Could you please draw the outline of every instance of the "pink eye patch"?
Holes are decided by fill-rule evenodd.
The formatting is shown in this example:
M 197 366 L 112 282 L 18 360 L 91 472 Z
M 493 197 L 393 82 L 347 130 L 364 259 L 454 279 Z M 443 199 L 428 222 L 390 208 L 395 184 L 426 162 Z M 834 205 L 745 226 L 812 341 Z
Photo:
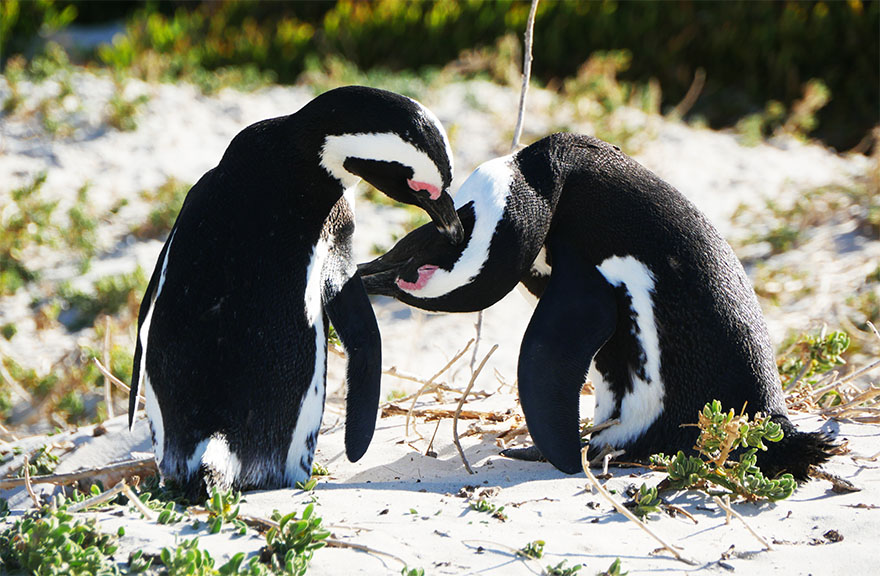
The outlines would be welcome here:
M 415 181 L 411 179 L 407 179 L 407 183 L 410 188 L 415 191 L 420 191 L 422 190 L 427 191 L 431 200 L 435 200 L 440 197 L 441 192 L 438 187 L 426 182 Z
M 396 283 L 401 290 L 414 291 L 421 290 L 438 269 L 438 266 L 434 265 L 423 265 L 418 270 L 418 279 L 414 282 L 409 282 L 400 278 L 396 278 Z

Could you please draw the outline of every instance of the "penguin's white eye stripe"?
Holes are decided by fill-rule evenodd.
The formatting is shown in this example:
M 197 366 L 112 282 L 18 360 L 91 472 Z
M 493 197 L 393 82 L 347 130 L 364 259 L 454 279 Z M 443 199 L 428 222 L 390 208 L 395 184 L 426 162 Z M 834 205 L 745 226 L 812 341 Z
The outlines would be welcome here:
M 442 137 L 445 147 L 447 156 L 449 160 L 450 173 L 454 173 L 453 160 L 453 153 L 450 142 L 444 129 L 438 117 L 429 109 L 416 100 L 409 99 L 420 107 L 426 118 L 430 120 L 434 125 L 437 131 Z
M 343 165 L 347 158 L 355 158 L 385 162 L 394 162 L 405 165 L 413 170 L 413 181 L 426 183 L 439 189 L 443 189 L 443 179 L 439 169 L 427 154 L 393 133 L 359 133 L 334 136 L 327 136 L 321 152 L 321 165 L 347 188 L 357 183 L 359 177 L 346 170 Z

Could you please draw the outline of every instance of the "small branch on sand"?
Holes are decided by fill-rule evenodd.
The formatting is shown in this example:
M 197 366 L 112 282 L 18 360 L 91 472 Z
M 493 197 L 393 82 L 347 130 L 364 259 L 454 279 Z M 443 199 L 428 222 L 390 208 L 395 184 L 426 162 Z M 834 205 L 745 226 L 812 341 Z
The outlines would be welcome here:
M 120 380 L 106 367 L 95 357 L 93 360 L 99 370 L 105 378 L 105 381 L 109 381 L 121 389 L 130 394 L 130 387 Z M 138 402 L 144 405 L 145 401 L 143 396 L 138 395 Z
M 31 498 L 36 508 L 40 508 L 40 504 L 38 499 L 34 491 L 31 483 L 31 479 L 29 469 L 29 459 L 28 455 L 24 455 L 24 477 L 23 479 L 27 492 Z
M 684 557 L 671 545 L 666 542 L 650 529 L 625 507 L 616 501 L 600 483 L 590 470 L 587 458 L 587 447 L 582 448 L 582 467 L 588 479 L 595 488 L 604 498 L 610 502 L 615 509 L 661 544 L 662 547 L 667 550 L 678 560 L 690 565 L 697 565 L 697 562 Z
M 79 512 L 95 506 L 98 506 L 114 499 L 119 494 L 125 490 L 126 484 L 124 479 L 116 484 L 113 488 L 81 502 L 76 503 L 68 507 L 66 511 L 73 513 Z
M 383 407 L 381 414 L 382 418 L 398 415 L 402 415 L 410 413 L 415 417 L 421 417 L 428 421 L 439 420 L 446 418 L 453 418 L 456 410 L 448 409 L 428 408 L 415 410 L 411 412 L 395 404 L 391 404 Z M 471 410 L 461 410 L 459 414 L 459 419 L 474 420 L 481 420 L 493 422 L 505 422 L 511 418 L 511 413 L 491 412 Z
M 523 65 L 522 84 L 521 89 L 517 122 L 510 151 L 514 152 L 519 145 L 523 124 L 526 100 L 530 79 L 532 59 L 533 34 L 536 11 L 539 0 L 532 0 L 525 33 L 524 42 Z
M 343 541 L 331 538 L 323 540 L 329 548 L 345 548 L 359 551 L 378 556 L 383 556 L 395 560 L 405 567 L 409 565 L 401 558 L 393 554 L 377 550 L 364 545 Z
M 741 515 L 734 510 L 730 505 L 729 496 L 725 496 L 725 500 L 723 500 L 717 496 L 713 496 L 713 499 L 719 507 L 725 511 L 727 515 L 726 522 L 728 525 L 731 516 L 736 517 L 747 529 L 768 551 L 773 549 L 767 541 L 753 530 Z
M 155 460 L 151 458 L 142 458 L 144 459 L 128 460 L 107 466 L 88 469 L 72 473 L 38 476 L 29 479 L 15 478 L 0 480 L 0 490 L 14 488 L 31 482 L 36 484 L 45 483 L 60 485 L 68 485 L 85 479 L 117 476 L 122 475 L 126 477 L 137 476 L 147 477 L 157 474 L 158 470 Z
M 486 355 L 481 362 L 476 370 L 472 375 L 468 384 L 460 399 L 453 418 L 453 433 L 454 441 L 462 460 L 469 474 L 474 474 L 466 458 L 460 443 L 459 436 L 457 429 L 457 424 L 461 410 L 466 398 L 480 373 L 488 360 L 494 352 L 499 348 L 496 343 Z
M 144 505 L 139 498 L 124 481 L 126 480 L 122 480 L 121 483 L 123 487 L 123 490 L 130 502 L 146 519 L 152 521 L 156 518 L 153 512 Z
M 110 365 L 111 326 L 111 316 L 105 315 L 105 330 L 103 344 L 103 360 L 106 367 Z M 110 379 L 105 377 L 104 386 L 104 399 L 107 419 L 114 417 L 114 413 L 111 383 Z
M 409 431 L 409 425 L 412 413 L 415 407 L 416 402 L 421 394 L 431 389 L 435 380 L 445 372 L 460 359 L 474 342 L 472 338 L 461 351 L 455 354 L 453 358 L 439 371 L 432 376 L 419 390 L 413 398 L 412 402 L 405 421 L 405 435 L 408 435 Z

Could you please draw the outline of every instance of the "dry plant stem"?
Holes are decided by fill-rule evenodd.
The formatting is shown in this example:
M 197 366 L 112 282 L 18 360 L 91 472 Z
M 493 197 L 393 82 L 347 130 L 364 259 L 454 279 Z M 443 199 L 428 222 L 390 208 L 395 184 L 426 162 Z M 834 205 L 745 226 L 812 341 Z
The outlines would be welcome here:
M 587 477 L 595 489 L 605 498 L 611 503 L 614 508 L 660 543 L 663 548 L 667 550 L 678 560 L 690 565 L 697 565 L 697 563 L 680 555 L 671 545 L 666 542 L 650 529 L 625 507 L 616 501 L 600 483 L 590 470 L 587 458 L 587 447 L 582 448 L 582 467 Z
M 111 489 L 78 503 L 73 504 L 67 508 L 67 511 L 73 513 L 80 512 L 89 508 L 100 505 L 113 499 L 120 493 L 124 491 L 126 487 L 125 480 L 119 482 Z
M 110 365 L 110 352 L 111 330 L 111 319 L 109 315 L 105 317 L 105 331 L 103 345 L 103 359 L 105 367 Z M 112 395 L 111 381 L 105 377 L 104 388 L 104 396 L 106 415 L 108 419 L 114 417 L 114 413 Z
M 464 540 L 460 542 L 464 545 L 467 546 L 474 544 L 481 547 L 484 544 L 503 549 L 507 551 L 517 559 L 521 560 L 525 563 L 529 564 L 530 563 L 538 567 L 539 571 L 538 573 L 544 575 L 544 571 L 536 559 L 520 554 L 518 554 L 520 551 L 510 546 L 497 542 L 486 540 L 472 539 L 474 540 Z
M 128 393 L 130 393 L 130 387 L 121 381 L 106 368 L 97 358 L 93 358 L 94 362 L 104 377 L 118 387 Z M 145 404 L 145 400 L 142 395 L 138 395 L 138 402 L 141 404 Z
M 379 556 L 383 556 L 394 560 L 400 563 L 404 566 L 408 566 L 408 563 L 401 558 L 393 554 L 377 550 L 364 545 L 342 541 L 331 538 L 323 540 L 328 548 L 344 548 L 351 549 Z
M 1 432 L 7 435 L 14 441 L 16 441 L 20 439 L 7 428 L 4 425 L 0 424 L 0 432 Z
M 477 314 L 477 319 L 475 325 L 475 334 L 474 343 L 475 343 L 470 362 L 469 366 L 471 374 L 473 374 L 480 342 L 481 336 L 482 325 L 483 317 L 483 312 L 481 309 Z
M 148 509 L 131 489 L 124 481 L 120 481 L 123 485 L 123 491 L 133 506 L 147 519 L 151 521 L 155 520 L 155 517 L 152 511 Z
M 77 472 L 52 475 L 38 476 L 31 478 L 27 481 L 23 478 L 0 479 L 0 491 L 28 484 L 26 482 L 41 483 L 46 483 L 58 485 L 69 485 L 84 479 L 123 474 L 128 477 L 137 475 L 142 476 L 154 475 L 159 472 L 154 458 L 144 458 L 135 460 L 129 460 L 107 466 L 82 470 Z
M 498 344 L 495 344 L 485 356 L 472 376 L 466 388 L 461 397 L 453 418 L 453 434 L 454 442 L 462 460 L 469 474 L 474 474 L 466 458 L 460 443 L 457 427 L 458 420 L 461 410 L 466 398 L 480 373 L 488 360 L 491 356 L 498 348 Z
M 706 74 L 704 68 L 696 68 L 693 80 L 686 94 L 682 100 L 673 110 L 672 114 L 677 118 L 681 118 L 692 108 L 702 91 L 705 84 Z
M 409 429 L 410 418 L 416 403 L 421 394 L 428 390 L 433 384 L 433 382 L 463 356 L 470 346 L 475 342 L 472 338 L 462 350 L 461 350 L 439 371 L 432 376 L 420 389 L 413 398 L 412 402 L 405 421 L 405 435 L 408 435 Z
M 40 504 L 31 484 L 31 479 L 29 471 L 29 457 L 25 454 L 24 461 L 24 483 L 26 487 L 27 492 L 31 498 L 36 508 L 40 508 Z
M 727 513 L 728 517 L 732 516 L 738 519 L 747 529 L 768 551 L 773 549 L 769 543 L 752 529 L 742 516 L 731 507 L 729 503 L 729 496 L 725 497 L 727 501 L 726 502 L 717 496 L 713 496 L 713 499 L 719 507 L 723 509 Z
M 537 6 L 539 0 L 532 0 L 525 33 L 524 41 L 523 68 L 522 83 L 517 122 L 510 151 L 516 151 L 521 137 L 524 117 L 526 100 L 530 78 L 532 59 L 533 33 Z

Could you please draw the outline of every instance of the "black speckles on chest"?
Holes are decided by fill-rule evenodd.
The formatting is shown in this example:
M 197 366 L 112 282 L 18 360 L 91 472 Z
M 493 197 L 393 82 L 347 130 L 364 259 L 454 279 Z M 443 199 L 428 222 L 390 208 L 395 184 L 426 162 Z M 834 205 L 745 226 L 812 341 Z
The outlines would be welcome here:
M 647 354 L 641 342 L 641 330 L 635 319 L 631 296 L 623 285 L 614 288 L 618 308 L 617 313 L 618 323 L 614 333 L 608 341 L 595 356 L 595 366 L 611 389 L 619 403 L 624 395 L 633 391 L 633 377 L 650 384 L 651 380 L 646 370 Z

